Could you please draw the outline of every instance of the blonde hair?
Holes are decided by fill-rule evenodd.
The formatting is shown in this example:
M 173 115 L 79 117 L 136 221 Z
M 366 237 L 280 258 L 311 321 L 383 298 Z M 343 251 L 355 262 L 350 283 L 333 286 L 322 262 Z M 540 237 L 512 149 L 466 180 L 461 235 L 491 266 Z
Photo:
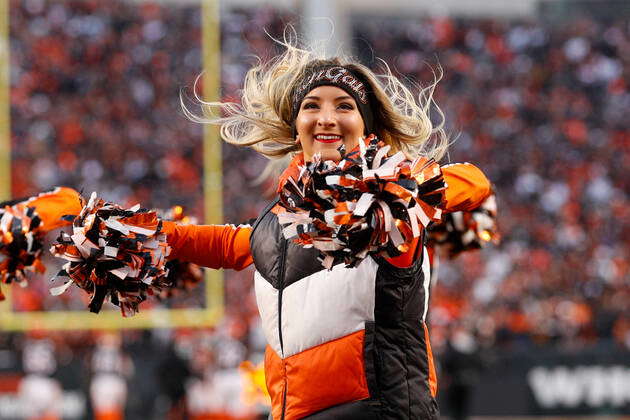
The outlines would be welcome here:
M 341 65 L 359 74 L 368 81 L 378 103 L 373 106 L 375 134 L 392 148 L 393 152 L 402 151 L 410 157 L 421 155 L 439 160 L 446 154 L 449 141 L 444 129 L 444 115 L 433 99 L 433 93 L 442 75 L 440 66 L 434 74 L 434 80 L 416 95 L 393 74 L 387 64 L 381 60 L 381 74 L 376 74 L 368 68 L 345 56 L 340 56 L 330 59 L 324 59 L 315 52 L 299 48 L 285 37 L 285 41 L 277 41 L 286 48 L 285 52 L 265 63 L 260 61 L 246 73 L 241 104 L 230 102 L 207 102 L 199 100 L 203 110 L 203 116 L 196 115 L 182 102 L 184 113 L 193 121 L 219 125 L 222 138 L 232 144 L 251 147 L 266 157 L 275 160 L 290 156 L 300 151 L 300 145 L 295 142 L 292 133 L 293 91 L 297 85 L 312 68 L 322 65 Z M 435 126 L 429 117 L 432 109 L 439 120 Z

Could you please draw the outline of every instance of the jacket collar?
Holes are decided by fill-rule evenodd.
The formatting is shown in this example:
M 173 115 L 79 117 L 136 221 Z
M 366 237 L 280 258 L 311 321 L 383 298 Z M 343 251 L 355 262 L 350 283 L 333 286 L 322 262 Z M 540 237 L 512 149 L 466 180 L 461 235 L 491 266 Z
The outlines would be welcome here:
M 284 185 L 287 181 L 289 177 L 297 180 L 300 173 L 301 168 L 304 164 L 304 158 L 303 153 L 297 153 L 294 157 L 287 168 L 283 172 L 280 176 L 277 191 L 279 193 Z

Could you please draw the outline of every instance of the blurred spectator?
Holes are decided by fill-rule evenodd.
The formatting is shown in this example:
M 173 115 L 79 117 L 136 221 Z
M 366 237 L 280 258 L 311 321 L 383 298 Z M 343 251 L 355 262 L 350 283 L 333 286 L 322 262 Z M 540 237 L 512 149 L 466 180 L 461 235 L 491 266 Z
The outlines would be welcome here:
M 131 360 L 123 352 L 121 346 L 123 341 L 119 333 L 102 333 L 97 339 L 95 349 L 91 359 L 92 375 L 90 387 L 90 396 L 95 420 L 123 420 L 127 397 L 127 386 L 126 377 L 132 373 L 133 366 Z
M 446 393 L 446 401 L 449 407 L 453 420 L 466 420 L 469 416 L 474 388 L 478 383 L 483 366 L 480 347 L 472 332 L 460 325 L 455 325 L 452 329 L 444 351 L 440 359 L 442 370 L 441 382 Z
M 187 407 L 191 420 L 219 419 L 226 420 L 252 420 L 257 418 L 256 407 L 245 399 L 245 392 L 247 384 L 247 377 L 238 370 L 239 363 L 246 358 L 246 347 L 238 341 L 224 334 L 217 333 L 212 335 L 199 335 L 193 350 L 191 364 L 196 376 L 187 383 Z
M 162 359 L 157 368 L 157 374 L 162 394 L 167 397 L 169 406 L 168 413 L 166 418 L 176 420 L 184 418 L 186 410 L 186 394 L 185 385 L 191 373 L 188 362 L 182 353 L 183 349 L 180 345 L 179 340 L 174 343 L 170 344 L 162 356 Z
M 23 350 L 23 366 L 25 374 L 20 383 L 18 393 L 24 416 L 26 420 L 60 420 L 62 416 L 62 388 L 58 381 L 52 377 L 57 367 L 55 355 L 54 343 L 48 339 L 34 338 L 26 341 Z

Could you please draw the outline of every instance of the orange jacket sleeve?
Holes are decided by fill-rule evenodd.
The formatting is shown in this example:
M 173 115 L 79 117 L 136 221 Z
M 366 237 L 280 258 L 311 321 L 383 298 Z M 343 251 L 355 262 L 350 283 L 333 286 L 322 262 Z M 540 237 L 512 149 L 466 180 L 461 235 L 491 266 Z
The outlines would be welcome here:
M 62 216 L 69 215 L 78 215 L 82 208 L 80 196 L 78 192 L 71 188 L 63 187 L 58 187 L 50 191 L 45 192 L 21 201 L 14 201 L 10 203 L 20 203 L 30 207 L 34 207 L 36 211 L 43 223 L 42 228 L 47 232 L 69 224 L 70 222 L 61 219 Z
M 442 166 L 442 171 L 447 185 L 446 194 L 446 198 L 443 210 L 447 212 L 468 211 L 475 209 L 491 194 L 491 186 L 490 182 L 480 169 L 469 163 L 459 163 Z
M 243 225 L 238 226 L 230 225 L 180 225 L 174 222 L 163 221 L 163 230 L 167 235 L 167 242 L 172 249 L 169 259 L 178 259 L 214 269 L 226 268 L 242 270 L 253 262 L 249 243 L 251 227 Z

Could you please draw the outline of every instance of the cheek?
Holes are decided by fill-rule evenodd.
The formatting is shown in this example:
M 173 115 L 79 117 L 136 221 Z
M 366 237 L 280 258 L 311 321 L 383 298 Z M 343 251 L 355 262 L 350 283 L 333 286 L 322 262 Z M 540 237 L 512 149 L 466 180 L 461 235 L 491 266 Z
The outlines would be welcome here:
M 302 115 L 298 114 L 295 124 L 296 126 L 296 130 L 297 134 L 302 135 L 308 134 L 309 129 L 310 131 L 310 127 L 312 124 L 312 119 L 307 116 Z
M 361 116 L 358 114 L 354 115 L 346 121 L 345 128 L 347 133 L 357 137 L 363 136 L 365 130 L 363 121 Z

